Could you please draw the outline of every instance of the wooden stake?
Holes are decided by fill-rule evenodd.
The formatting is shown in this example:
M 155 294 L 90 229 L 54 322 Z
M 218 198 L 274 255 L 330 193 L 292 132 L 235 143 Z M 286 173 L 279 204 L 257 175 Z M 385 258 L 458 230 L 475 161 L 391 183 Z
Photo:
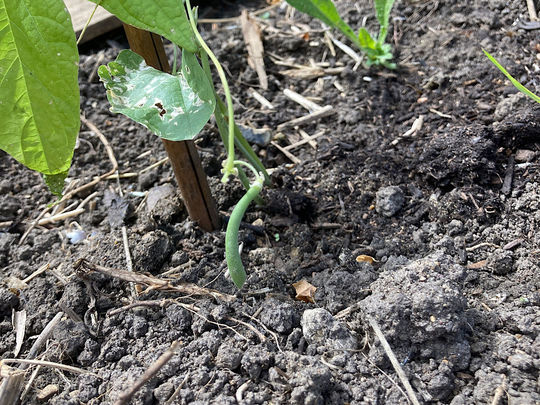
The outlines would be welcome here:
M 197 152 L 193 141 L 171 141 L 162 139 L 174 171 L 185 205 L 190 217 L 199 224 L 201 228 L 207 231 L 212 231 L 220 227 L 219 216 L 213 199 Z M 148 65 L 168 73 L 170 69 L 161 37 L 153 33 L 124 24 L 124 27 L 130 47 L 135 52 L 144 58 Z

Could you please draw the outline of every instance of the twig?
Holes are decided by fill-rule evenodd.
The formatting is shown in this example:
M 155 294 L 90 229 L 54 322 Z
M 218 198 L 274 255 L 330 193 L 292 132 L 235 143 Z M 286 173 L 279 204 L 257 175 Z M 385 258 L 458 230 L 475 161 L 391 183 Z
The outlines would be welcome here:
M 163 299 L 159 300 L 135 301 L 134 302 L 107 312 L 107 316 L 113 316 L 130 309 L 141 306 L 156 306 L 162 308 L 166 306 L 175 302 L 175 300 L 169 299 Z
M 332 34 L 328 32 L 328 36 L 335 45 L 354 60 L 356 64 L 361 64 L 363 60 L 362 56 L 361 56 L 351 48 L 345 44 L 338 40 L 334 38 Z
M 334 108 L 330 105 L 326 105 L 319 110 L 304 116 L 282 123 L 278 125 L 277 130 L 280 131 L 286 128 L 311 122 L 328 115 L 334 113 Z
M 301 162 L 302 161 L 286 149 L 280 146 L 280 145 L 273 141 L 271 141 L 271 144 L 274 146 L 295 164 L 300 164 Z
M 70 199 L 76 194 L 93 186 L 98 183 L 103 179 L 117 171 L 118 165 L 113 153 L 111 146 L 105 136 L 101 133 L 97 127 L 81 115 L 81 121 L 91 130 L 96 134 L 105 147 L 107 154 L 112 165 L 113 166 L 110 171 L 98 177 L 96 177 L 91 181 L 65 194 L 58 202 L 59 204 Z M 48 206 L 41 212 L 36 220 L 31 224 L 29 226 L 21 238 L 18 243 L 19 247 L 23 243 L 30 233 L 39 223 L 41 219 L 52 207 Z
M 236 392 L 235 397 L 238 404 L 242 404 L 243 402 L 243 395 L 244 393 L 247 389 L 248 388 L 251 381 L 249 380 L 248 380 L 240 386 Z
M 259 80 L 260 87 L 265 90 L 268 88 L 268 80 L 264 64 L 264 49 L 261 37 L 261 29 L 255 20 L 249 15 L 247 10 L 242 10 L 240 18 L 240 23 L 245 44 L 248 51 L 248 63 L 257 73 Z
M 493 399 L 491 402 L 491 405 L 499 405 L 506 390 L 506 377 L 503 373 L 502 377 L 502 381 L 495 391 Z
M 421 129 L 423 125 L 424 120 L 424 116 L 423 115 L 419 115 L 419 117 L 415 119 L 410 129 L 403 133 L 402 135 L 391 142 L 391 145 L 396 145 L 399 141 L 401 138 L 410 137 L 416 136 L 417 134 Z
M 99 375 L 83 369 L 58 363 L 47 361 L 39 360 L 17 359 L 8 358 L 0 360 L 0 364 L 17 363 L 28 366 L 29 365 L 34 365 L 50 367 L 58 369 L 75 373 L 83 374 L 87 374 L 91 375 L 95 377 L 101 378 Z
M 139 170 L 139 175 L 151 170 L 167 162 L 169 159 L 170 158 L 166 157 L 141 170 L 140 172 Z
M 284 89 L 286 90 L 283 90 L 284 95 L 291 100 L 297 103 L 309 111 L 310 113 L 321 110 L 323 107 L 313 102 L 300 94 L 293 91 L 289 89 Z
M 50 263 L 46 263 L 38 268 L 38 269 L 29 276 L 22 280 L 23 283 L 27 284 L 36 277 L 49 269 L 50 265 Z
M 243 315 L 251 319 L 256 322 L 268 333 L 273 337 L 276 342 L 278 350 L 281 352 L 282 352 L 277 334 L 269 329 L 258 319 L 254 316 L 252 316 L 244 312 L 243 311 Z
M 232 302 L 236 300 L 235 296 L 222 293 L 216 290 L 200 287 L 194 284 L 188 283 L 182 283 L 178 285 L 172 285 L 169 281 L 160 279 L 155 277 L 119 269 L 108 268 L 89 262 L 84 259 L 79 259 L 74 265 L 75 270 L 82 273 L 94 271 L 122 280 L 129 282 L 141 284 L 160 291 L 175 292 L 192 295 L 203 296 L 208 295 L 220 300 L 228 302 Z
M 3 405 L 12 405 L 18 402 L 23 387 L 22 386 L 24 382 L 24 371 L 29 365 L 20 363 L 18 370 L 21 372 L 16 373 L 5 379 L 0 386 L 0 402 Z M 31 360 L 35 358 L 42 347 L 49 337 L 53 329 L 58 323 L 64 314 L 60 311 L 46 326 L 33 344 L 27 356 L 27 359 Z M 0 362 L 0 369 L 1 367 L 2 362 Z
M 249 329 L 255 333 L 261 342 L 262 343 L 266 342 L 266 337 L 252 325 L 246 322 L 240 320 L 233 317 L 227 316 L 226 319 L 233 321 L 245 326 Z
M 76 210 L 70 211 L 65 212 L 45 218 L 39 220 L 37 224 L 41 226 L 44 225 L 63 220 L 73 217 L 77 216 L 82 213 L 85 212 L 85 208 L 77 208 Z
M 181 390 L 189 378 L 190 374 L 189 371 L 171 396 L 164 404 L 165 405 L 171 405 L 176 397 L 178 396 Z
M 105 55 L 104 56 L 104 51 L 101 51 L 98 53 L 98 57 L 94 64 L 94 65 L 90 74 L 88 77 L 87 81 L 88 83 L 92 83 L 93 82 L 98 69 L 101 63 L 103 62 Z M 81 32 L 81 36 L 82 38 L 82 34 Z
M 271 110 L 275 109 L 274 105 L 263 96 L 259 93 L 253 89 L 249 88 L 248 93 L 264 107 Z
M 366 314 L 367 320 L 377 336 L 386 354 L 390 360 L 408 395 L 411 402 L 415 405 L 420 405 L 415 393 L 407 378 L 402 368 L 392 350 L 375 319 L 370 316 Z
M 391 376 L 375 364 L 365 353 L 361 353 L 367 362 L 369 363 L 385 376 L 392 384 L 396 386 L 399 391 L 403 394 L 403 396 L 407 397 L 407 394 Z M 408 399 L 408 403 L 412 402 L 407 398 Z
M 433 108 L 430 108 L 429 111 L 443 118 L 453 119 L 454 117 L 451 115 L 443 113 Z
M 483 242 L 471 247 L 468 247 L 464 250 L 469 251 L 473 251 L 483 247 L 492 247 L 498 249 L 500 248 L 500 246 L 492 243 L 487 242 Z
M 313 148 L 317 148 L 317 144 L 314 140 L 323 135 L 324 135 L 325 131 L 323 130 L 314 135 L 310 136 L 306 133 L 304 131 L 300 130 L 299 132 L 304 139 L 301 140 L 285 147 L 283 149 L 288 151 L 304 144 L 309 143 Z
M 122 405 L 128 403 L 135 393 L 146 383 L 159 372 L 159 371 L 175 354 L 176 350 L 181 343 L 178 341 L 174 341 L 171 345 L 154 363 L 150 365 L 140 378 L 127 390 L 121 393 L 119 397 L 115 402 L 114 405 Z
M 526 0 L 528 12 L 530 17 L 531 22 L 532 21 L 538 21 L 538 17 L 536 11 L 534 0 Z

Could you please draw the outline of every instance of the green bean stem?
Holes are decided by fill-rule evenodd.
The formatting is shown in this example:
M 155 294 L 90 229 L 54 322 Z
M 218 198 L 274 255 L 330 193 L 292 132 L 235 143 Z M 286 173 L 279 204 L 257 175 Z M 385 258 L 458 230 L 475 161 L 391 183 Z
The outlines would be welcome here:
M 218 59 L 208 46 L 198 31 L 195 18 L 191 7 L 190 0 L 186 0 L 186 7 L 193 33 L 198 41 L 200 46 L 211 60 L 216 68 L 219 77 L 222 83 L 224 93 L 227 105 L 228 117 L 228 144 L 227 151 L 228 155 L 223 169 L 224 175 L 221 181 L 226 182 L 230 174 L 234 174 L 234 115 L 232 99 L 225 73 Z
M 241 221 L 249 205 L 258 195 L 261 190 L 263 179 L 258 177 L 246 193 L 240 200 L 232 211 L 227 227 L 225 240 L 226 260 L 230 276 L 235 285 L 240 289 L 246 281 L 246 274 L 239 251 L 238 234 Z

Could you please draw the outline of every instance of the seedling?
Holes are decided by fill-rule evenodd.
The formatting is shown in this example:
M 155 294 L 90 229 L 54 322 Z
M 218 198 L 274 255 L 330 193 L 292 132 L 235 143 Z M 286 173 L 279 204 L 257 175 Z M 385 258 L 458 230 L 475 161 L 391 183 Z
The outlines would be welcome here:
M 518 90 L 532 99 L 538 103 L 540 103 L 540 97 L 532 92 L 524 86 L 512 76 L 510 74 L 495 58 L 484 49 L 482 49 L 484 53 L 497 68 L 507 77 Z
M 390 44 L 385 43 L 388 30 L 390 13 L 392 7 L 395 0 L 374 0 L 374 4 L 376 15 L 380 25 L 379 33 L 377 38 L 372 37 L 364 27 L 360 28 L 358 34 L 355 34 L 353 29 L 346 23 L 341 18 L 334 4 L 331 0 L 285 0 L 292 6 L 300 11 L 320 20 L 331 28 L 338 29 L 345 35 L 362 51 L 367 55 L 366 66 L 381 65 L 392 70 L 396 68 L 396 64 L 390 61 L 393 57 Z
M 250 203 L 257 197 L 264 183 L 270 181 L 266 170 L 234 122 L 232 99 L 223 69 L 215 56 L 197 31 L 195 13 L 188 0 L 185 7 L 176 0 L 145 0 L 127 3 L 121 0 L 93 0 L 127 24 L 164 36 L 182 49 L 182 65 L 178 73 L 174 67 L 172 75 L 147 66 L 140 56 L 130 51 L 122 51 L 115 61 L 99 68 L 99 74 L 106 87 L 112 110 L 123 114 L 144 125 L 157 135 L 168 140 L 193 139 L 214 113 L 220 134 L 226 146 L 227 158 L 223 165 L 223 182 L 227 181 L 232 174 L 237 174 L 248 191 L 234 209 L 226 233 L 226 257 L 232 279 L 237 287 L 241 289 L 246 277 L 238 250 L 238 232 L 241 219 Z M 77 82 L 77 48 L 70 18 L 61 0 L 45 0 L 41 2 L 20 2 L 16 0 L 6 0 L 0 12 L 0 42 L 0 115 L 7 119 L 0 131 L 0 147 L 25 165 L 42 173 L 53 192 L 60 193 L 70 165 L 79 125 L 79 96 Z M 218 72 L 225 94 L 226 104 L 220 99 L 213 85 L 208 58 L 212 61 Z M 235 160 L 235 144 L 248 161 Z M 254 179 L 250 185 L 244 167 L 254 174 Z M 55 62 L 55 69 L 50 69 L 51 62 Z

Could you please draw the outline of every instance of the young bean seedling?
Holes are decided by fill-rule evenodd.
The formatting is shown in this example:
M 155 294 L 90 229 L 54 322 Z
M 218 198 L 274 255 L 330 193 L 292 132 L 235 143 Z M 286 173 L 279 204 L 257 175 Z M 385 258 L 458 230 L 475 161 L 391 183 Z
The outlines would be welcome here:
M 385 43 L 386 38 L 388 31 L 390 12 L 395 0 L 374 0 L 374 5 L 377 19 L 380 25 L 378 36 L 375 38 L 371 36 L 367 30 L 363 27 L 359 29 L 358 34 L 355 34 L 352 28 L 342 20 L 332 0 L 285 0 L 292 6 L 300 11 L 308 14 L 313 17 L 318 19 L 327 25 L 332 28 L 338 29 L 352 41 L 367 57 L 366 66 L 381 65 L 392 70 L 396 68 L 396 64 L 390 61 L 393 57 L 390 44 Z
M 115 61 L 100 67 L 98 73 L 106 88 L 112 111 L 121 113 L 145 126 L 158 136 L 171 140 L 193 139 L 214 113 L 228 156 L 223 163 L 223 182 L 227 182 L 230 176 L 238 174 L 242 179 L 247 191 L 232 212 L 227 228 L 225 244 L 226 250 L 226 260 L 231 278 L 238 288 L 242 287 L 246 279 L 246 274 L 239 254 L 238 235 L 241 220 L 248 206 L 259 194 L 267 176 L 264 167 L 235 126 L 231 93 L 221 64 L 197 30 L 195 11 L 191 8 L 190 1 L 186 0 L 186 5 L 189 24 L 186 29 L 186 37 L 193 35 L 196 46 L 195 52 L 182 48 L 182 68 L 177 72 L 175 63 L 171 74 L 157 70 L 146 65 L 140 56 L 129 50 L 122 51 Z M 225 94 L 226 104 L 221 101 L 214 87 L 210 71 L 208 58 L 215 66 Z M 245 154 L 248 162 L 235 159 L 235 140 Z M 253 174 L 254 180 L 249 184 L 244 168 Z
M 158 34 L 168 39 L 182 50 L 182 64 L 179 70 L 174 67 L 172 74 L 159 71 L 146 65 L 140 56 L 128 50 L 122 51 L 115 61 L 99 68 L 99 74 L 106 88 L 113 111 L 119 112 L 140 123 L 162 138 L 175 141 L 193 139 L 213 114 L 227 151 L 227 158 L 223 165 L 223 182 L 236 173 L 248 191 L 233 211 L 226 234 L 226 257 L 232 279 L 237 287 L 241 289 L 246 277 L 238 250 L 238 231 L 241 219 L 251 201 L 256 199 L 264 183 L 269 183 L 269 177 L 263 165 L 234 122 L 232 99 L 223 69 L 197 30 L 195 12 L 188 1 L 168 0 L 143 0 L 127 2 L 123 0 L 92 0 L 127 24 Z M 26 166 L 43 174 L 48 185 L 55 194 L 60 194 L 70 165 L 79 128 L 79 92 L 77 80 L 78 56 L 76 41 L 70 18 L 62 0 L 23 1 L 17 0 L 5 0 L 0 6 L 0 113 L 4 120 L 0 130 L 0 147 Z M 223 87 L 226 103 L 220 99 L 213 84 L 208 58 L 214 63 Z M 246 158 L 247 162 L 235 160 L 235 145 Z M 255 176 L 250 185 L 245 168 Z

